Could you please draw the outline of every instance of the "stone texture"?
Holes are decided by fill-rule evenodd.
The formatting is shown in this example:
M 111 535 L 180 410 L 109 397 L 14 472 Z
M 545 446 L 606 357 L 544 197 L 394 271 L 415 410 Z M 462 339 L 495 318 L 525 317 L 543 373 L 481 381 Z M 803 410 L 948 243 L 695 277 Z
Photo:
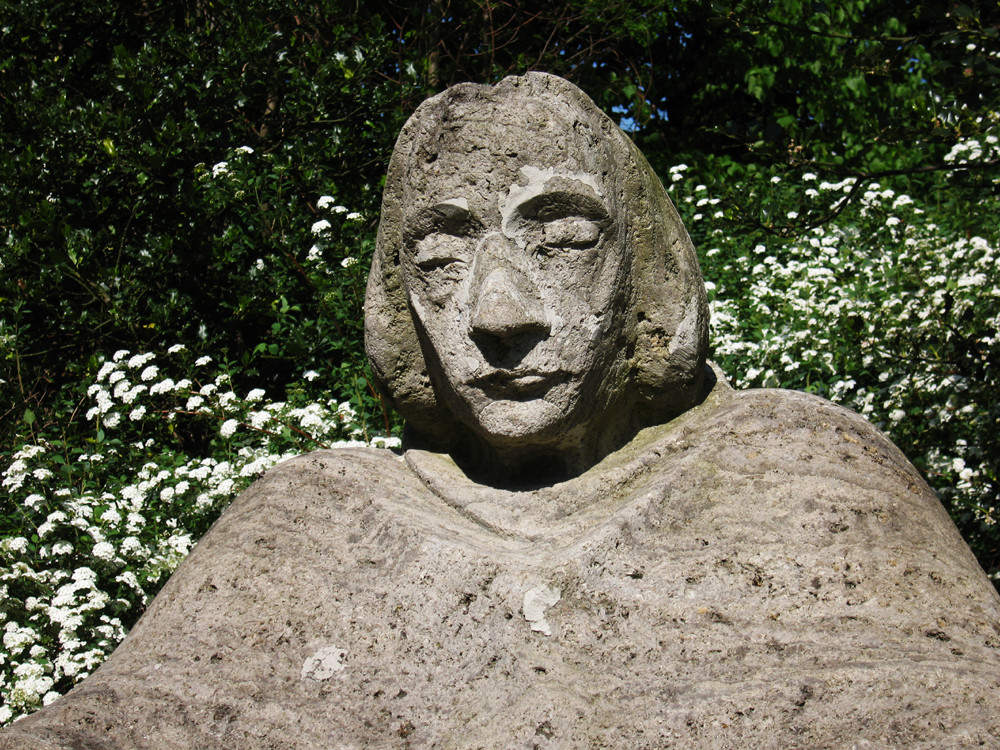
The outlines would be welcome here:
M 109 662 L 65 698 L 0 735 L 0 748 L 230 748 L 440 747 L 794 748 L 994 746 L 1000 742 L 998 598 L 934 496 L 895 447 L 860 417 L 811 396 L 783 391 L 734 392 L 719 385 L 706 402 L 668 424 L 643 430 L 633 442 L 576 479 L 527 492 L 502 491 L 470 482 L 445 455 L 410 450 L 403 458 L 373 448 L 320 452 L 282 464 L 242 495 L 191 554 Z
M 411 443 L 450 452 L 469 471 L 490 482 L 577 474 L 632 437 L 640 427 L 662 422 L 692 406 L 700 397 L 707 338 L 707 303 L 693 245 L 658 179 L 629 139 L 576 87 L 554 76 L 535 74 L 507 79 L 494 87 L 462 83 L 423 103 L 403 128 L 389 167 L 366 307 L 366 343 L 373 370 L 385 385 L 386 395 L 408 420 Z
M 535 75 L 487 88 L 461 85 L 424 104 L 405 128 L 393 157 L 367 307 L 369 352 L 387 392 L 412 421 L 405 454 L 362 448 L 319 452 L 280 464 L 238 498 L 189 555 L 112 658 L 67 696 L 0 734 L 0 750 L 111 750 L 192 748 L 936 748 L 1000 746 L 1000 600 L 935 496 L 901 453 L 863 418 L 813 396 L 780 390 L 734 392 L 704 361 L 705 303 L 697 263 L 679 220 L 643 159 L 581 93 L 560 79 Z

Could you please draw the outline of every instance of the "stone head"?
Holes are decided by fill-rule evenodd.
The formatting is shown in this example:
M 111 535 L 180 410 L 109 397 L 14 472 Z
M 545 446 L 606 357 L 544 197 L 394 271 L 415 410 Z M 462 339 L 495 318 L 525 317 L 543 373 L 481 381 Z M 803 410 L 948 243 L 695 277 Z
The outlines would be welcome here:
M 366 300 L 366 344 L 373 371 L 386 396 L 406 418 L 410 443 L 448 451 L 473 470 L 569 475 L 584 470 L 647 425 L 665 421 L 696 404 L 702 391 L 707 343 L 707 304 L 694 248 L 660 182 L 630 140 L 577 87 L 553 75 L 531 74 L 490 87 L 462 83 L 424 102 L 404 126 L 391 158 L 383 200 L 382 215 Z

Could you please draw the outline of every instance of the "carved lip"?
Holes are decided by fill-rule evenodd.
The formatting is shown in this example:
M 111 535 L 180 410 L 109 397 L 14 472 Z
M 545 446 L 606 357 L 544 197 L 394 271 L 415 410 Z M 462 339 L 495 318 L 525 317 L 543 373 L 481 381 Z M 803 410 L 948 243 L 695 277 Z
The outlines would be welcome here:
M 502 396 L 515 397 L 520 399 L 541 394 L 549 390 L 564 379 L 563 374 L 559 372 L 551 373 L 542 373 L 534 371 L 518 371 L 496 370 L 488 374 L 475 379 L 473 384 L 491 396 Z

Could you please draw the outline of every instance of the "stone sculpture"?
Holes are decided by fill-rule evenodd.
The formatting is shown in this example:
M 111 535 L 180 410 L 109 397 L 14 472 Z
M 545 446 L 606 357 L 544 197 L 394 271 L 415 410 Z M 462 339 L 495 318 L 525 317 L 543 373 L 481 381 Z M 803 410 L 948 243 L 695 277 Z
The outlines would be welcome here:
M 366 315 L 369 359 L 413 429 L 427 443 L 450 452 L 472 470 L 502 481 L 529 468 L 544 475 L 574 476 L 632 436 L 640 426 L 661 423 L 691 407 L 700 397 L 707 343 L 707 304 L 694 249 L 661 186 L 631 142 L 578 89 L 549 76 L 507 80 L 495 89 L 463 85 L 425 103 L 402 131 L 390 166 Z
M 626 137 L 574 86 L 553 76 L 532 74 L 491 87 L 457 86 L 423 104 L 405 126 L 391 161 L 366 308 L 369 358 L 388 395 L 409 420 L 408 450 L 401 456 L 368 448 L 313 453 L 278 466 L 238 499 L 191 553 L 113 657 L 69 695 L 0 734 L 0 748 L 378 748 L 955 747 L 1000 744 L 1000 600 L 929 488 L 895 447 L 861 417 L 810 395 L 774 390 L 735 392 L 705 362 L 707 313 L 700 274 L 690 241 L 657 179 Z

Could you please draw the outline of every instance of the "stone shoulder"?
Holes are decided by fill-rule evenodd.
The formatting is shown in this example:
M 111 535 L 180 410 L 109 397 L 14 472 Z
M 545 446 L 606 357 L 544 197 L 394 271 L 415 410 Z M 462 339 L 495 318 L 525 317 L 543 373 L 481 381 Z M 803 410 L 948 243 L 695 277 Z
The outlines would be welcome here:
M 836 476 L 841 474 L 843 465 L 859 462 L 870 468 L 876 476 L 887 471 L 898 479 L 901 473 L 911 477 L 905 484 L 925 484 L 913 465 L 886 435 L 862 415 L 816 395 L 784 389 L 752 389 L 729 393 L 706 419 L 710 431 L 724 431 L 732 440 L 758 444 L 771 449 L 792 469 L 801 461 L 828 466 Z M 851 472 L 858 475 L 857 466 Z
M 379 500 L 389 498 L 403 500 L 420 491 L 422 486 L 399 455 L 389 450 L 364 447 L 351 447 L 316 451 L 289 459 L 275 466 L 239 496 L 204 537 L 192 553 L 193 558 L 219 544 L 231 548 L 235 555 L 253 551 L 244 546 L 252 536 L 257 547 L 260 539 L 273 537 L 309 548 L 314 555 L 316 544 L 328 550 L 378 514 Z M 175 577 L 187 566 L 186 561 Z
M 886 442 L 891 442 L 879 429 L 863 416 L 856 412 L 817 395 L 789 389 L 773 388 L 769 389 L 751 389 L 740 391 L 732 391 L 727 403 L 771 417 L 792 418 L 795 423 L 814 422 L 818 424 L 831 424 L 842 429 L 849 428 Z
M 400 454 L 390 449 L 361 446 L 351 446 L 317 450 L 288 459 L 272 468 L 266 475 L 294 475 L 302 473 L 324 473 L 333 472 L 340 476 L 359 473 L 363 476 L 370 476 L 370 471 L 385 472 L 392 472 L 394 466 L 403 466 L 405 462 Z

